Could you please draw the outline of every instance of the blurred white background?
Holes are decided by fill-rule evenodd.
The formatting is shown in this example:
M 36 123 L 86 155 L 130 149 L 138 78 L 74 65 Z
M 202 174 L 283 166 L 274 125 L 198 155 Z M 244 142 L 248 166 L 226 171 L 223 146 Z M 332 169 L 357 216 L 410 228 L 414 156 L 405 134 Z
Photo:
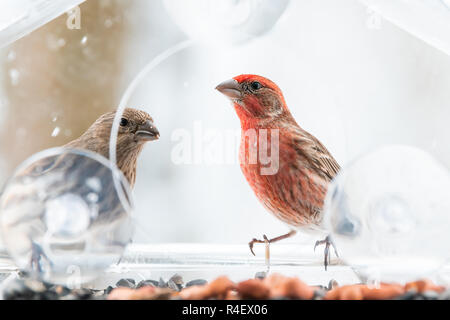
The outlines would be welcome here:
M 289 230 L 260 205 L 241 173 L 236 154 L 232 162 L 216 164 L 204 160 L 197 163 L 176 165 L 171 158 L 173 148 L 180 142 L 173 139 L 173 133 L 183 129 L 194 135 L 194 127 L 201 126 L 204 137 L 191 142 L 206 149 L 219 145 L 220 134 L 239 133 L 239 121 L 228 101 L 213 88 L 222 81 L 243 73 L 252 73 L 266 76 L 278 84 L 283 91 L 288 105 L 300 125 L 320 139 L 343 166 L 358 155 L 385 143 L 402 143 L 421 147 L 441 159 L 446 166 L 450 167 L 449 128 L 450 107 L 450 57 L 379 16 L 356 0 L 312 0 L 290 1 L 280 18 L 269 31 L 257 37 L 240 37 L 239 43 L 231 43 L 227 37 L 213 28 L 199 26 L 199 21 L 169 1 L 170 14 L 162 1 L 132 0 L 125 15 L 130 28 L 123 39 L 122 68 L 113 100 L 117 106 L 126 87 L 138 72 L 156 55 L 192 35 L 197 36 L 193 45 L 169 58 L 150 73 L 136 90 L 128 105 L 146 110 L 152 115 L 161 134 L 161 140 L 147 145 L 139 160 L 137 184 L 134 190 L 137 226 L 135 241 L 148 243 L 171 242 L 245 243 L 266 233 L 271 238 Z M 317 240 L 300 235 L 289 241 L 300 242 Z M 3 182 L 11 171 L 5 169 L 1 173 Z M 33 135 L 51 135 L 47 132 L 34 130 Z M 182 26 L 191 24 L 195 27 L 188 30 Z M 116 1 L 100 1 L 106 6 Z M 5 48 L 5 60 L 11 49 Z M 51 117 L 41 120 L 51 124 Z M 18 136 L 10 131 L 11 140 Z M 230 14 L 230 24 L 236 18 Z M 51 90 L 46 98 L 52 100 Z M 92 39 L 100 44 L 103 39 Z M 67 135 L 67 141 L 76 137 Z M 4 149 L 2 157 L 8 156 Z M 15 90 L 21 90 L 19 83 Z

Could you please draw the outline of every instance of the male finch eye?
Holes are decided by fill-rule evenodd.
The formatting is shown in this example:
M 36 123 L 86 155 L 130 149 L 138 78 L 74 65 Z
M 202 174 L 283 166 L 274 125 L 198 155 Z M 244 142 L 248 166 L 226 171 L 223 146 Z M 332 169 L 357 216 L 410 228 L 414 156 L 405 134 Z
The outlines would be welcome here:
M 126 126 L 128 124 L 128 120 L 124 118 L 122 118 L 120 124 L 120 126 Z
M 261 88 L 262 87 L 261 83 L 254 81 L 256 82 L 252 82 L 251 85 L 252 89 L 257 90 Z

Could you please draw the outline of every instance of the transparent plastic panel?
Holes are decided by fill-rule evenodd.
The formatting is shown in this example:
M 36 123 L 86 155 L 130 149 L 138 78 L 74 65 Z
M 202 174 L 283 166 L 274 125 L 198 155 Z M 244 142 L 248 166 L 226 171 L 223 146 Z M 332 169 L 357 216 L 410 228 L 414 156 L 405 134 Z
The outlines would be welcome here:
M 128 184 L 123 176 L 109 161 L 94 153 L 82 150 L 52 149 L 35 155 L 19 167 L 4 189 L 0 198 L 1 224 L 1 231 L 6 248 L 19 268 L 45 280 L 64 284 L 69 277 L 81 284 L 96 277 L 110 265 L 117 262 L 132 236 L 131 210 L 132 206 Z
M 426 151 L 449 168 L 450 62 L 446 37 L 448 32 L 447 1 L 271 0 L 196 0 L 108 1 L 90 0 L 81 4 L 82 25 L 80 30 L 67 29 L 65 11 L 80 1 L 2 1 L 1 6 L 13 3 L 1 24 L 0 40 L 9 44 L 1 51 L 0 110 L 0 181 L 12 176 L 6 190 L 9 195 L 17 192 L 9 186 L 19 185 L 26 192 L 28 185 L 18 180 L 14 168 L 31 154 L 49 147 L 61 146 L 78 137 L 104 112 L 119 109 L 111 131 L 110 159 L 115 162 L 117 133 L 124 108 L 130 107 L 146 111 L 153 117 L 162 138 L 145 147 L 138 158 L 136 181 L 133 191 L 135 232 L 132 243 L 120 263 L 116 265 L 124 240 L 129 236 L 127 227 L 112 251 L 108 242 L 101 252 L 112 254 L 96 265 L 88 265 L 82 275 L 103 275 L 93 281 L 99 289 L 115 283 L 110 277 L 122 278 L 129 274 L 137 280 L 167 278 L 178 272 L 186 279 L 215 277 L 225 273 L 235 280 L 253 277 L 255 272 L 266 270 L 263 246 L 255 247 L 256 257 L 248 251 L 248 240 L 266 235 L 272 238 L 289 230 L 258 202 L 242 175 L 238 161 L 239 122 L 232 107 L 214 88 L 221 82 L 242 73 L 253 73 L 268 77 L 279 85 L 298 124 L 321 141 L 344 169 L 343 176 L 353 175 L 355 169 L 365 187 L 344 187 L 350 196 L 341 201 L 359 202 L 354 192 L 366 191 L 369 198 L 375 186 L 383 186 L 386 171 L 375 177 L 367 170 L 356 170 L 352 161 L 362 154 L 386 144 L 396 143 L 414 146 Z M 29 271 L 35 241 L 57 269 L 41 256 L 43 274 L 54 273 L 64 282 L 69 261 L 76 258 L 89 260 L 89 252 L 82 253 L 77 236 L 91 229 L 91 204 L 99 195 L 84 196 L 75 191 L 61 190 L 60 196 L 45 201 L 46 214 L 39 218 L 26 216 L 34 207 L 44 206 L 38 196 L 19 203 L 15 210 L 27 219 L 38 222 L 36 230 L 26 223 L 8 228 L 5 236 L 17 265 Z M 271 245 L 272 271 L 299 276 L 309 283 L 326 285 L 332 277 L 342 284 L 360 281 L 349 267 L 334 263 L 324 272 L 322 250 L 313 251 L 317 236 L 300 233 L 285 243 Z M 421 246 L 415 251 L 402 241 L 398 253 L 416 259 L 426 253 L 428 265 L 417 265 L 421 270 L 434 271 L 448 255 L 443 222 L 433 236 L 404 222 L 408 210 L 400 196 L 383 198 L 374 208 L 374 223 L 386 233 L 391 232 L 390 222 L 398 231 L 414 229 L 423 244 L 436 240 L 436 246 L 424 253 Z M 336 231 L 337 252 L 352 266 L 379 264 L 386 256 L 373 256 L 372 247 L 397 243 L 370 236 L 367 245 L 338 238 Z M 414 154 L 405 167 L 415 170 L 422 165 L 434 172 L 434 163 Z M 35 23 L 23 25 L 28 6 L 38 5 Z M 388 156 L 370 165 L 397 168 L 403 162 L 390 161 Z M 413 199 L 430 212 L 428 204 L 436 196 L 426 191 L 423 198 Z M 63 15 L 15 42 L 11 41 L 50 20 L 50 13 Z M 55 246 L 44 246 L 45 230 L 56 235 Z M 412 176 L 404 180 L 397 173 L 392 176 L 400 189 Z M 420 176 L 416 187 L 429 183 L 432 191 L 436 185 Z M 405 268 L 411 279 L 426 274 Z M 68 237 L 70 255 L 59 241 Z M 368 210 L 350 210 L 360 219 Z M 361 268 L 361 279 L 373 275 Z M 386 212 L 391 213 L 394 221 L 385 222 Z M 187 151 L 182 157 L 176 157 L 179 149 Z M 112 263 L 107 272 L 101 273 L 107 263 Z M 435 217 L 446 220 L 439 211 Z M 5 270 L 16 269 L 5 263 Z M 445 199 L 437 207 L 448 205 Z M 72 212 L 80 213 L 75 220 Z M 122 224 L 112 224 L 120 230 Z
M 361 157 L 342 169 L 327 193 L 325 221 L 328 228 L 331 232 L 341 258 L 367 279 L 375 281 L 404 282 L 429 277 L 441 267 L 449 258 L 450 246 L 449 236 L 450 216 L 450 171 L 428 153 L 417 148 L 406 146 L 386 146 Z
M 241 44 L 245 42 L 269 32 L 276 23 L 285 10 L 289 3 L 289 0 L 280 0 L 276 1 L 266 0 L 242 0 L 238 1 L 232 0 L 223 0 L 219 1 L 209 0 L 188 0 L 184 1 L 174 0 L 164 0 L 164 4 L 171 17 L 190 38 L 211 44 Z
M 86 0 L 60 0 L 56 1 L 52 0 L 2 0 L 0 14 L 0 48 L 5 46 L 20 38 L 36 29 Z
M 386 19 L 425 42 L 450 55 L 450 0 L 359 0 L 363 3 L 368 6 L 368 10 L 378 13 Z

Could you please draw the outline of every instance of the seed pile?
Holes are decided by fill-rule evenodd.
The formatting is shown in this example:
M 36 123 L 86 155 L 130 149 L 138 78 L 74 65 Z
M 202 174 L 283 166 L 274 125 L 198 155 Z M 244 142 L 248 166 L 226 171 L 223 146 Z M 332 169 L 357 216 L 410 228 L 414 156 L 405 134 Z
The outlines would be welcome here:
M 4 286 L 2 293 L 4 300 L 82 300 L 101 299 L 106 296 L 104 290 L 78 289 L 74 289 L 72 290 L 66 287 L 58 285 L 54 285 L 36 280 L 35 279 L 24 279 L 15 279 Z
M 422 280 L 408 283 L 405 285 L 381 283 L 378 287 L 360 284 L 340 286 L 332 279 L 328 286 L 310 286 L 296 277 L 288 277 L 278 274 L 272 274 L 267 276 L 263 273 L 257 273 L 255 278 L 236 283 L 225 276 L 219 277 L 209 283 L 202 279 L 194 279 L 185 283 L 180 275 L 175 274 L 167 281 L 161 278 L 157 280 L 143 280 L 136 283 L 135 279 L 128 278 L 120 279 L 114 286 L 110 286 L 103 290 L 81 289 L 72 289 L 27 278 L 17 279 L 8 283 L 3 290 L 3 299 L 8 300 L 95 300 L 99 299 L 118 300 L 163 300 L 176 299 L 189 300 L 222 299 L 232 300 L 247 299 L 282 299 L 321 300 L 370 300 L 385 299 L 408 300 L 450 300 L 450 291 L 427 280 Z

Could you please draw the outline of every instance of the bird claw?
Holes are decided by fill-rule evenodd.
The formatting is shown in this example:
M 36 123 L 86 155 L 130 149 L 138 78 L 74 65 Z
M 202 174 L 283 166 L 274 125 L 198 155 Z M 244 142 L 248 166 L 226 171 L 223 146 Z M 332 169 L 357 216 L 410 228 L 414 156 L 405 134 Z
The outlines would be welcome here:
M 314 249 L 314 253 L 316 251 L 316 247 L 322 244 L 324 240 L 319 240 L 315 242 Z
M 314 252 L 316 248 L 316 247 L 323 244 L 325 245 L 324 252 L 324 263 L 325 271 L 327 271 L 327 268 L 330 263 L 331 258 L 331 254 L 329 249 L 330 245 L 332 246 L 337 257 L 339 257 L 336 247 L 330 236 L 327 236 L 324 240 L 320 240 L 316 241 L 314 248 Z
M 263 243 L 266 241 L 259 240 L 255 238 L 254 238 L 249 242 L 249 246 L 251 253 L 255 256 L 256 256 L 253 249 L 254 245 L 254 243 Z M 264 236 L 265 238 L 265 235 Z
M 292 230 L 286 234 L 270 239 L 265 235 L 263 235 L 263 239 L 265 240 L 261 240 L 254 238 L 249 242 L 249 247 L 251 252 L 255 257 L 255 254 L 253 250 L 253 247 L 255 243 L 265 243 L 267 248 L 270 243 L 278 242 L 278 241 L 294 236 L 296 233 L 296 231 Z
M 253 250 L 253 242 L 250 242 L 249 245 L 250 250 L 253 255 L 254 257 L 255 255 L 255 254 Z
M 39 274 L 43 273 L 42 264 L 42 258 L 51 266 L 53 265 L 52 261 L 48 258 L 40 246 L 34 242 L 32 242 L 31 256 L 30 263 L 30 269 Z

